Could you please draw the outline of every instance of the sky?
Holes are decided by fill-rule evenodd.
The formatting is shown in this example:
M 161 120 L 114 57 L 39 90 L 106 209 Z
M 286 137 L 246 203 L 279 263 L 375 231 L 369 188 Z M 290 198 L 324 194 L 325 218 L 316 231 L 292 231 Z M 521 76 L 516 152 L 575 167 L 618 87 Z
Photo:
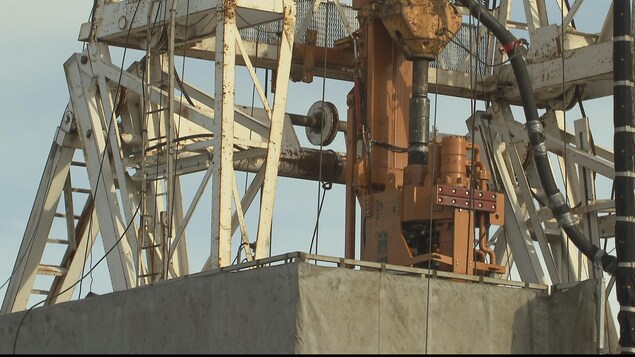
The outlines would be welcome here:
M 3 189 L 0 199 L 0 225 L 3 229 L 0 235 L 0 285 L 10 276 L 29 215 L 54 134 L 69 99 L 63 64 L 72 54 L 82 50 L 82 43 L 77 41 L 80 25 L 88 20 L 92 1 L 86 0 L 40 1 L 24 0 L 17 2 L 2 1 L 3 9 L 0 15 L 0 46 L 3 50 L 0 59 L 0 131 L 3 135 L 0 145 L 0 185 Z M 309 251 L 317 214 L 318 183 L 280 178 L 276 198 L 272 244 L 272 255 L 295 251 Z M 326 194 L 319 227 L 319 255 L 344 256 L 344 186 L 335 185 Z M 316 77 L 312 84 L 291 83 L 287 112 L 305 114 L 314 102 L 321 100 L 323 85 L 326 99 L 336 105 L 342 118 L 346 117 L 346 95 L 351 88 L 351 83 L 332 80 L 323 81 Z M 203 197 L 188 231 L 192 271 L 199 271 L 209 253 L 210 211 L 211 196 L 209 189 Z M 433 96 L 431 112 L 439 117 L 437 126 L 441 132 L 463 135 L 468 133 L 464 123 L 470 112 L 469 102 L 440 96 L 436 105 Z M 590 120 L 596 143 L 612 149 L 612 103 L 609 97 L 585 102 L 585 108 Z M 210 62 L 187 60 L 184 79 L 210 91 L 213 85 L 214 65 Z M 577 24 L 586 32 L 598 32 L 597 13 L 605 14 L 607 6 L 596 1 L 584 3 Z M 84 289 L 82 295 L 90 290 L 99 293 L 111 291 L 109 285 L 102 280 L 108 278 L 104 262 L 95 271 L 91 286 Z M 184 205 L 188 205 L 202 176 L 198 174 L 183 179 L 183 185 L 194 189 L 184 189 Z M 237 104 L 250 105 L 252 91 L 249 85 L 237 89 Z M 340 133 L 330 148 L 343 152 L 343 137 Z M 103 248 L 98 243 L 92 254 L 91 261 L 97 261 L 103 254 Z M 570 130 L 580 113 L 574 109 L 568 113 Z M 121 50 L 113 48 L 113 63 L 120 66 Z M 139 53 L 129 52 L 127 62 L 140 59 Z M 298 130 L 301 143 L 308 145 L 302 131 Z M 246 78 L 244 70 L 238 72 L 239 79 Z M 6 287 L 0 290 L 0 300 L 4 298 Z M 524 123 L 524 118 L 518 115 L 517 120 Z M 606 191 L 607 187 L 599 187 L 598 191 Z M 237 179 L 247 174 L 237 173 Z M 478 110 L 484 106 L 479 102 Z

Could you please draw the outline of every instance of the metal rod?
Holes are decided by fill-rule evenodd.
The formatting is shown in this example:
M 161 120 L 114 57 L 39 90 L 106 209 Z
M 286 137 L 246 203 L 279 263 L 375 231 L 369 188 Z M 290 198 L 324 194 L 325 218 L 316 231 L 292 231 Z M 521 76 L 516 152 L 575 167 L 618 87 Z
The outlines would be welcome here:
M 175 112 L 174 103 L 175 76 L 174 55 L 175 50 L 174 46 L 176 23 L 176 11 L 178 0 L 175 0 L 172 4 L 170 11 L 170 19 L 168 47 L 168 105 L 167 128 L 166 132 L 167 138 L 167 150 L 166 152 L 168 165 L 167 186 L 168 197 L 167 198 L 167 222 L 166 233 L 163 238 L 162 251 L 162 256 L 166 257 L 168 253 L 169 242 L 172 237 L 175 193 L 175 170 L 174 172 L 175 161 L 174 146 L 172 142 L 175 135 L 178 129 L 174 127 L 174 116 Z M 162 275 L 162 279 L 167 279 L 168 275 L 168 259 L 163 259 Z
M 323 127 L 322 120 L 323 119 L 315 117 L 289 113 L 288 114 L 292 124 L 294 125 L 319 129 Z M 344 121 L 339 121 L 337 125 L 337 130 L 341 132 L 345 132 L 348 124 Z
M 428 158 L 429 124 L 429 113 L 430 111 L 428 95 L 428 60 L 415 58 L 413 61 L 412 86 L 412 96 L 410 100 L 409 123 L 408 165 L 412 164 L 427 165 Z

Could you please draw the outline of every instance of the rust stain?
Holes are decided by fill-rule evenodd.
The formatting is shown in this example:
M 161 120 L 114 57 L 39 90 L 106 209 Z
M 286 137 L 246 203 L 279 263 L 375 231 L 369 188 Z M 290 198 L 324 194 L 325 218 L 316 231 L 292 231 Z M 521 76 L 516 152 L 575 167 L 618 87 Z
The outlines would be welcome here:
M 223 9 L 223 16 L 228 19 L 235 19 L 236 15 L 236 4 L 235 0 L 229 0 L 225 2 L 225 5 Z
M 89 42 L 94 43 L 92 42 L 96 42 L 97 32 L 97 28 L 100 26 L 102 17 L 100 16 L 94 16 L 92 17 L 92 21 L 91 30 L 89 36 Z M 101 8 L 103 7 L 104 3 L 103 1 L 96 1 L 93 13 L 97 14 L 101 13 Z

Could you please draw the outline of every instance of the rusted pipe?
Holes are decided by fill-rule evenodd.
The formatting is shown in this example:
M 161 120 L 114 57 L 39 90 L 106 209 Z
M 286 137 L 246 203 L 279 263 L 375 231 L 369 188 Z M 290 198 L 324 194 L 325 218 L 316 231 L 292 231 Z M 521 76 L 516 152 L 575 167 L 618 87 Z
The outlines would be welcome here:
M 321 177 L 322 182 L 327 182 L 341 184 L 345 184 L 345 173 L 346 158 L 343 154 L 328 150 L 322 151 L 306 148 L 296 150 L 282 150 L 280 154 L 280 161 L 278 169 L 278 176 L 317 181 Z M 206 159 L 207 155 L 198 154 L 188 157 L 182 156 L 177 159 L 176 174 L 181 175 L 206 170 L 210 164 Z M 233 163 L 234 170 L 255 173 L 259 171 L 265 162 L 265 157 L 260 156 L 241 159 L 235 159 Z M 151 169 L 147 175 L 147 180 L 155 180 L 164 178 L 166 169 L 162 161 L 158 167 L 153 163 Z M 133 176 L 133 180 L 140 179 L 138 173 Z M 320 171 L 320 155 L 322 164 Z
M 480 212 L 478 215 L 479 221 L 479 245 L 480 251 L 487 253 L 490 258 L 490 264 L 496 264 L 496 257 L 495 253 L 492 249 L 488 247 L 487 243 L 488 237 L 488 231 L 486 227 L 486 217 L 484 212 Z
M 486 260 L 486 255 L 482 250 L 478 249 L 474 249 L 475 254 L 478 256 L 476 260 L 478 262 L 485 262 Z
M 341 184 L 345 183 L 345 156 L 339 153 L 329 150 L 322 151 L 313 149 L 303 148 L 300 150 L 285 150 L 281 151 L 278 172 L 279 176 L 318 181 L 320 177 L 321 172 L 321 181 Z M 238 171 L 243 171 L 257 173 L 265 162 L 265 158 L 262 157 L 234 160 L 234 169 Z M 323 166 L 320 171 L 320 161 Z
M 489 180 L 485 165 L 480 159 L 480 149 L 478 144 L 471 143 L 468 148 L 468 150 L 473 150 L 473 154 L 472 161 L 469 163 L 474 165 L 475 171 L 471 173 L 472 177 L 472 182 L 476 183 L 478 190 L 487 191 L 487 184 Z M 486 227 L 486 212 L 474 212 L 478 216 L 479 224 L 479 248 L 481 249 L 476 251 L 482 255 L 483 262 L 485 262 L 485 252 L 490 258 L 490 264 L 496 264 L 496 256 L 494 251 L 487 245 L 488 235 L 488 230 Z

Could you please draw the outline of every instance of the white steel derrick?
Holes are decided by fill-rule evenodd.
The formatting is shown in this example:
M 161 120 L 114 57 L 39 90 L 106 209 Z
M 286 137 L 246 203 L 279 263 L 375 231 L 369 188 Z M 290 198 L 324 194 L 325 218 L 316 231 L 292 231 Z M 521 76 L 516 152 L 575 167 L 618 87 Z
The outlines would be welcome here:
M 100 20 L 82 26 L 80 37 L 89 43 L 85 52 L 71 56 L 65 66 L 71 100 L 51 151 L 21 249 L 3 305 L 3 314 L 27 308 L 32 293 L 45 294 L 48 304 L 69 301 L 84 268 L 84 258 L 99 234 L 102 240 L 113 290 L 121 290 L 163 279 L 189 274 L 186 244 L 186 225 L 210 177 L 214 186 L 214 221 L 222 224 L 217 225 L 214 242 L 224 242 L 212 246 L 211 256 L 221 256 L 211 266 L 230 265 L 231 235 L 240 221 L 244 243 L 250 244 L 243 216 L 258 191 L 265 185 L 268 198 L 261 201 L 262 221 L 271 219 L 280 148 L 297 148 L 297 139 L 282 127 L 290 125 L 285 109 L 293 37 L 285 35 L 279 53 L 281 62 L 273 108 L 266 117 L 251 117 L 235 106 L 233 95 L 236 50 L 241 43 L 238 28 L 248 26 L 243 19 L 259 23 L 281 19 L 285 30 L 294 33 L 295 7 L 293 0 L 278 4 L 244 0 L 211 2 L 191 1 L 142 1 L 132 7 L 122 2 L 107 3 L 98 1 L 94 17 Z M 185 83 L 178 83 L 178 90 L 193 97 L 187 101 L 174 95 L 174 43 L 183 43 L 186 16 L 210 19 L 215 26 L 192 27 L 186 37 L 197 39 L 211 37 L 219 39 L 217 99 Z M 108 45 L 124 46 L 128 42 L 143 49 L 147 33 L 157 26 L 169 26 L 171 49 L 165 54 L 153 48 L 145 62 L 134 62 L 126 71 L 110 62 Z M 183 174 L 182 166 L 175 170 L 178 160 L 199 152 L 207 153 L 206 168 L 212 164 L 199 188 L 199 193 L 184 215 L 179 177 L 173 173 Z M 91 188 L 81 217 L 75 214 L 71 195 L 70 164 L 77 149 L 82 150 Z M 68 238 L 54 242 L 68 243 L 69 249 L 59 267 L 41 264 L 45 245 L 54 240 L 48 236 L 58 205 L 69 212 L 56 214 L 67 222 Z M 237 194 L 232 155 L 237 146 L 239 150 L 237 159 L 262 158 L 261 167 L 245 197 L 235 196 L 237 210 L 232 212 L 232 194 Z M 33 289 L 34 276 L 45 273 L 56 277 L 49 290 Z M 260 254 L 268 255 L 269 235 L 260 240 L 252 233 L 256 244 L 261 241 Z M 138 174 L 140 162 L 148 179 L 143 188 Z M 158 16 L 162 7 L 173 10 L 169 19 Z M 226 16 L 230 11 L 239 12 L 239 18 Z M 146 207 L 139 213 L 141 199 Z M 151 212 L 159 212 L 155 217 L 149 217 Z M 160 19 L 151 25 L 151 18 Z M 232 46 L 223 46 L 228 40 Z

